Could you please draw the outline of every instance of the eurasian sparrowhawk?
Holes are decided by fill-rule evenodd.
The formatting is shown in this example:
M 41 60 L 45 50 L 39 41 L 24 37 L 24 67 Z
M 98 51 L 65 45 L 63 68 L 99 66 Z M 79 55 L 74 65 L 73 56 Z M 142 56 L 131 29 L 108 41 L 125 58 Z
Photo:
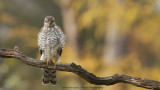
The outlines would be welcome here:
M 44 25 L 41 30 L 39 34 L 38 35 L 38 46 L 40 47 L 39 50 L 40 50 L 41 56 L 40 60 L 46 61 L 48 65 L 49 60 L 50 61 L 54 63 L 60 61 L 60 57 L 65 43 L 65 36 L 62 31 L 60 27 L 56 25 L 54 17 L 50 16 L 46 16 L 44 21 Z M 55 85 L 57 80 L 56 79 L 56 70 L 52 69 L 44 69 L 43 84 L 45 84 L 52 83 L 50 84 Z

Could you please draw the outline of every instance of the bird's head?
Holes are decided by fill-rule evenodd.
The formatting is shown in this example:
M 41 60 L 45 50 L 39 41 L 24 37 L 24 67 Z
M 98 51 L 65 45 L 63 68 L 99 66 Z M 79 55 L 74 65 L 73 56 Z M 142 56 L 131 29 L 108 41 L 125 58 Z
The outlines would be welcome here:
M 46 18 L 45 16 L 44 22 L 44 26 L 49 27 L 53 27 L 55 24 L 55 20 L 53 16 L 47 16 Z

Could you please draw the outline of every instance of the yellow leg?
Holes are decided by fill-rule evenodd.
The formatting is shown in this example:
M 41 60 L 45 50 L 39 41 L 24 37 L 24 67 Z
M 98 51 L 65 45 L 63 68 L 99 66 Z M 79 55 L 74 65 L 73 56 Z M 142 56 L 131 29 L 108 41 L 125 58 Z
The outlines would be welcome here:
M 52 63 L 53 61 L 54 67 L 56 70 L 56 64 L 59 62 L 55 62 L 53 59 Z
M 47 66 L 48 66 L 48 62 L 50 62 L 48 59 L 43 62 L 47 62 Z

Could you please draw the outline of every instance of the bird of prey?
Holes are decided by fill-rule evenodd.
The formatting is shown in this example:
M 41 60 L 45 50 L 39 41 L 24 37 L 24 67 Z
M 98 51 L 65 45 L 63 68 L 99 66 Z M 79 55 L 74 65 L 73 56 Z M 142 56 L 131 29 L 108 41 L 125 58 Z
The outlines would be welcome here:
M 41 56 L 40 60 L 44 60 L 42 61 L 47 62 L 47 66 L 48 64 L 48 62 L 53 62 L 55 66 L 56 64 L 54 63 L 59 62 L 60 62 L 60 59 L 62 52 L 65 42 L 65 36 L 61 29 L 57 24 L 56 26 L 55 20 L 53 16 L 49 16 L 45 17 L 44 21 L 44 25 L 41 29 L 41 30 L 38 35 L 38 46 L 41 48 L 39 48 L 41 55 Z M 55 85 L 57 80 L 56 79 L 56 70 L 54 69 L 44 69 L 44 71 L 43 82 L 41 83 L 45 84 L 52 83 L 50 84 Z

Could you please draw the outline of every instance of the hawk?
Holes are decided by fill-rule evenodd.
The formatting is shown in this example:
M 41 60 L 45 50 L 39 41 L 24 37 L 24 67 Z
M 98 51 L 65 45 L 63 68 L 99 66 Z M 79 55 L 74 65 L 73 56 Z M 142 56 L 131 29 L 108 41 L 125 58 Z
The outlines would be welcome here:
M 55 66 L 56 64 L 54 63 L 59 62 L 60 62 L 60 59 L 62 52 L 65 42 L 65 36 L 62 31 L 60 27 L 57 24 L 56 26 L 55 20 L 53 16 L 49 16 L 45 17 L 44 21 L 44 25 L 41 29 L 41 30 L 38 35 L 38 46 L 41 48 L 39 48 L 41 55 L 40 61 L 41 60 L 46 61 L 48 66 L 48 61 L 49 62 L 53 62 Z M 44 71 L 43 82 L 41 83 L 45 84 L 52 83 L 50 84 L 55 85 L 57 80 L 56 79 L 56 70 L 54 69 L 44 69 Z

